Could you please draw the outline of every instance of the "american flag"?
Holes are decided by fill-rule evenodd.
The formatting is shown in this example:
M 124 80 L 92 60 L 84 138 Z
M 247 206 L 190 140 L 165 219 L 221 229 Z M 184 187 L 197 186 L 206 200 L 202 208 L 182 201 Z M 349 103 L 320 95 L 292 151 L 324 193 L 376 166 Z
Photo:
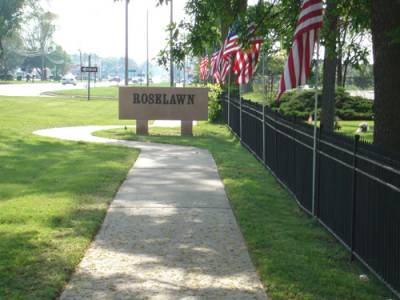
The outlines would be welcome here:
M 220 50 L 219 50 L 214 53 L 213 54 L 211 58 L 211 74 L 218 83 L 219 81 L 220 76 L 219 69 L 220 57 L 222 53 L 222 49 Z
M 254 73 L 258 63 L 260 50 L 263 40 L 259 38 L 254 38 L 256 39 L 251 40 L 251 45 L 250 49 L 242 49 L 237 52 L 235 58 L 233 70 L 237 77 L 237 84 L 247 84 L 250 80 Z
M 232 29 L 230 29 L 227 37 L 224 43 L 223 57 L 225 58 L 229 58 L 231 55 L 236 54 L 236 52 L 240 50 L 241 46 L 239 42 L 239 37 L 234 31 L 233 27 L 230 28 Z
M 279 86 L 278 95 L 278 100 L 285 91 L 305 84 L 307 79 L 309 79 L 311 71 L 311 61 L 314 51 L 315 44 L 317 40 L 317 30 L 322 27 L 323 13 L 323 4 L 322 0 L 304 0 L 298 20 L 293 42 L 292 48 L 289 54 Z
M 208 56 L 207 56 L 203 58 L 200 63 L 200 79 L 203 81 L 207 80 L 208 76 L 208 65 L 209 61 Z
M 223 85 L 226 81 L 226 78 L 230 71 L 232 63 L 232 61 L 230 57 L 224 57 L 222 60 L 220 74 L 220 82 L 218 83 L 223 83 Z

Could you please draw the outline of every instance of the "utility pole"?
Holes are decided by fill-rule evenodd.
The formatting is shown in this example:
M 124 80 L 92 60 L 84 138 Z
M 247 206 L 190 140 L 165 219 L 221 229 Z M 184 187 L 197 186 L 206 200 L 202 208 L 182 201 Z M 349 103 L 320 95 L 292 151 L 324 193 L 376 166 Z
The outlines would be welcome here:
M 82 54 L 81 49 L 79 49 L 80 55 L 80 68 L 82 68 Z M 83 80 L 83 74 L 81 70 L 80 75 L 81 83 Z
M 45 46 L 41 47 L 41 81 L 46 80 L 46 72 L 45 68 L 46 70 L 45 61 L 45 57 L 47 49 L 46 49 Z
M 147 8 L 146 23 L 146 49 L 147 61 L 146 68 L 147 66 L 146 73 L 147 73 L 146 76 L 147 87 L 149 87 L 149 12 Z
M 184 58 L 183 76 L 183 87 L 186 87 L 186 55 Z
M 124 0 L 126 1 L 125 4 L 125 84 L 127 87 L 128 83 L 128 70 L 129 66 L 128 55 L 128 14 L 129 0 Z
M 90 99 L 90 88 L 91 74 L 92 73 L 88 72 L 88 102 Z M 91 66 L 91 55 L 89 55 L 88 60 L 88 65 L 90 69 Z
M 173 87 L 174 85 L 174 68 L 172 52 L 172 46 L 173 30 L 172 25 L 173 27 L 173 0 L 169 0 L 170 4 L 170 86 Z

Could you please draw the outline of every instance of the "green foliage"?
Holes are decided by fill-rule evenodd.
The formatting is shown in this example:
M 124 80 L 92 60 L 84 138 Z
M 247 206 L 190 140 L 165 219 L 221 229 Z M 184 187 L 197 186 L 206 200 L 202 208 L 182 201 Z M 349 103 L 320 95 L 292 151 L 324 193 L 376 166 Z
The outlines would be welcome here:
M 222 112 L 222 108 L 219 100 L 222 93 L 222 88 L 217 84 L 207 84 L 207 86 L 209 90 L 208 95 L 209 99 L 208 106 L 208 118 L 210 122 L 217 122 L 221 117 Z
M 167 68 L 171 58 L 176 65 L 182 66 L 182 62 L 185 55 L 190 54 L 196 56 L 203 56 L 207 50 L 211 52 L 220 46 L 225 38 L 230 25 L 239 17 L 246 13 L 247 4 L 247 0 L 234 0 L 230 1 L 220 0 L 187 0 L 185 6 L 185 13 L 191 18 L 182 21 L 178 24 L 169 25 L 167 29 L 172 31 L 172 40 L 168 39 L 166 47 L 159 54 L 157 58 L 158 64 Z M 164 0 L 157 0 L 159 5 L 169 4 Z
M 371 120 L 373 117 L 373 102 L 362 97 L 356 96 L 350 96 L 343 88 L 338 88 L 335 93 L 336 113 L 339 118 L 345 120 Z M 293 91 L 283 94 L 280 101 L 271 103 L 270 106 L 275 110 L 287 116 L 295 116 L 302 119 L 306 119 L 314 112 L 314 104 L 315 94 L 314 90 L 303 90 L 301 91 Z M 321 90 L 318 93 L 318 107 L 320 112 L 321 104 Z
M 5 60 L 6 51 L 4 43 L 6 39 L 11 37 L 18 29 L 22 20 L 23 8 L 27 1 L 25 0 L 2 0 L 0 3 L 0 72 L 5 73 L 7 70 L 7 63 Z
M 9 74 L 0 74 L 0 80 L 6 81 L 10 81 L 14 80 L 14 79 L 13 75 Z

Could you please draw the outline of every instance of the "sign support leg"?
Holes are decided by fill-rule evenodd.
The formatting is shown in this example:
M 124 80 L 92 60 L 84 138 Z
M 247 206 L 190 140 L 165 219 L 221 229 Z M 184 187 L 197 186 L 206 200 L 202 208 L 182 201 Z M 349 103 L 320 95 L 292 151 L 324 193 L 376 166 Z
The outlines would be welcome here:
M 181 136 L 193 136 L 193 122 L 192 120 L 188 121 L 186 120 L 182 120 L 181 123 Z
M 136 135 L 149 135 L 148 126 L 148 120 L 137 120 L 136 123 Z

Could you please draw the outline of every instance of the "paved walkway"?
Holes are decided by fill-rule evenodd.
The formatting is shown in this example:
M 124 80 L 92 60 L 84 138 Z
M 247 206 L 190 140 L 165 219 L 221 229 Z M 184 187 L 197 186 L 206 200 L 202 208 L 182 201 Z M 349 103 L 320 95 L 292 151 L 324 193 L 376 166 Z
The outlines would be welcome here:
M 93 131 L 115 128 L 120 126 L 89 126 L 41 130 L 34 134 L 63 139 L 116 144 L 139 148 L 141 152 L 134 166 L 123 183 L 109 209 L 101 229 L 82 260 L 71 280 L 61 296 L 61 300 L 78 299 L 257 299 L 267 299 L 265 293 L 250 259 L 242 236 L 236 222 L 212 157 L 208 151 L 190 147 L 113 140 L 91 136 Z

